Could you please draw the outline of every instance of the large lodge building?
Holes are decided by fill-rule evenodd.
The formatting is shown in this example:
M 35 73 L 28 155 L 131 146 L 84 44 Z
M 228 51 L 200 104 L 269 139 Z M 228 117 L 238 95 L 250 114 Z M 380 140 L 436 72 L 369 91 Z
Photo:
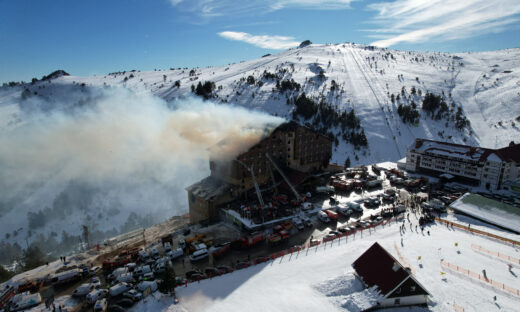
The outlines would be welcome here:
M 329 138 L 292 121 L 283 124 L 274 129 L 271 134 L 231 161 L 225 162 L 210 160 L 211 175 L 187 188 L 189 205 L 190 219 L 191 223 L 206 222 L 215 222 L 218 218 L 218 208 L 241 197 L 241 195 L 253 188 L 254 184 L 251 171 L 254 175 L 255 179 L 259 185 L 264 185 L 270 182 L 274 170 L 271 160 L 275 162 L 279 167 L 302 173 L 313 173 L 320 172 L 328 166 L 332 153 L 332 142 Z
M 413 172 L 417 172 L 432 175 L 448 174 L 454 176 L 456 181 L 475 186 L 480 186 L 492 190 L 500 190 L 520 177 L 520 144 L 515 144 L 512 142 L 506 147 L 498 149 L 493 149 L 477 147 L 423 139 L 418 139 L 408 148 L 407 152 L 405 170 Z

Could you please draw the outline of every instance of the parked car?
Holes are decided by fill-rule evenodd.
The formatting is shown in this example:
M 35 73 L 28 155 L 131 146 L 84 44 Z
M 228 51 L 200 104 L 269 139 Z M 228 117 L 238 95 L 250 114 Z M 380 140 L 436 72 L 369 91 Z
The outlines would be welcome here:
M 186 278 L 190 279 L 191 275 L 198 274 L 202 274 L 202 272 L 198 270 L 189 270 L 191 271 L 187 271 L 185 274 Z
M 182 257 L 184 254 L 183 249 L 179 247 L 180 248 L 178 248 L 174 250 L 169 251 L 166 255 L 167 256 L 172 260 Z
M 128 283 L 132 282 L 134 278 L 132 273 L 128 272 L 128 273 L 121 274 L 121 275 L 117 277 L 115 281 L 118 283 L 122 283 L 123 282 Z
M 328 215 L 324 211 L 320 211 L 318 214 L 318 218 L 321 222 L 325 223 L 329 223 L 330 221 L 330 219 Z
M 211 267 L 207 267 L 206 269 L 205 267 L 204 273 L 209 276 L 216 276 L 221 274 L 221 273 L 217 268 Z
M 162 245 L 164 246 L 164 251 L 167 252 L 171 251 L 172 249 L 170 242 L 166 242 Z
M 149 287 L 151 292 L 155 292 L 158 288 L 158 285 L 156 281 L 141 281 L 137 286 L 137 290 L 141 292 L 143 292 L 147 289 L 148 289 Z
M 356 202 L 349 202 L 348 204 L 349 208 L 353 210 L 355 212 L 363 212 L 363 210 L 360 203 Z
M 104 298 L 97 300 L 94 305 L 93 311 L 96 312 L 103 312 L 107 311 L 107 300 Z
M 72 292 L 72 296 L 75 297 L 84 297 L 88 294 L 93 290 L 95 289 L 95 287 L 89 283 L 84 283 L 79 286 Z
M 141 292 L 137 291 L 138 290 L 131 289 L 123 294 L 123 297 L 128 298 L 134 301 L 138 301 L 142 299 L 143 296 Z
M 110 286 L 109 293 L 112 298 L 113 297 L 118 296 L 131 289 L 132 287 L 130 284 L 126 283 L 119 283 L 115 285 L 111 287 Z
M 208 254 L 207 249 L 201 249 L 196 251 L 191 255 L 189 257 L 190 261 L 193 262 L 199 261 L 204 259 L 208 258 Z
M 86 296 L 86 300 L 88 304 L 92 305 L 98 300 L 107 296 L 108 292 L 108 290 L 104 289 L 94 289 Z
M 160 258 L 160 254 L 158 250 L 155 247 L 151 249 L 150 252 L 151 257 L 157 260 L 158 259 Z
M 138 278 L 142 276 L 147 273 L 151 273 L 152 271 L 150 265 L 145 265 L 136 268 L 133 273 L 136 278 Z
M 101 269 L 101 267 L 99 266 L 93 266 L 89 271 L 91 276 L 98 274 Z

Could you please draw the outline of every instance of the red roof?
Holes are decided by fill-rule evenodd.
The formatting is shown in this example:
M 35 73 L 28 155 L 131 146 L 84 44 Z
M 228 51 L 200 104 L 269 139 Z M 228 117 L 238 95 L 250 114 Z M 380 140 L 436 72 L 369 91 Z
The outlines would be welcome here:
M 370 287 L 377 285 L 383 296 L 386 295 L 392 290 L 398 286 L 402 281 L 408 277 L 410 273 L 389 253 L 376 242 L 357 259 L 352 265 L 357 273 L 362 279 L 364 283 Z
M 458 154 L 449 148 L 452 147 L 456 147 L 466 149 L 463 155 L 471 157 L 475 154 L 481 154 L 478 158 L 479 161 L 486 161 L 489 155 L 495 153 L 501 160 L 505 162 L 509 162 L 513 161 L 520 164 L 520 144 L 516 144 L 515 145 L 513 141 L 509 146 L 499 149 L 494 149 L 478 147 L 439 141 L 424 139 L 416 139 L 414 147 L 416 149 L 420 149 L 425 142 L 430 142 L 446 146 L 446 150 L 436 146 L 436 149 L 449 153 Z

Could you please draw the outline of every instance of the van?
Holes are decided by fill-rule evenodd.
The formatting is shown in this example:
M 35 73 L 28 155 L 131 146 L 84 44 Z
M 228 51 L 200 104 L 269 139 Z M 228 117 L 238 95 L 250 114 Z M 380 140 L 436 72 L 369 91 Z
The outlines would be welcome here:
M 103 312 L 107 311 L 107 301 L 104 297 L 103 299 L 97 300 L 94 306 L 93 311 L 96 312 Z
M 127 273 L 122 274 L 116 278 L 116 282 L 121 283 L 126 282 L 124 283 L 128 283 L 132 282 L 133 278 L 133 274 L 129 272 Z
M 125 283 L 120 283 L 110 287 L 109 292 L 110 296 L 113 297 L 120 295 L 129 290 L 132 288 L 129 284 Z
M 165 242 L 163 246 L 164 246 L 164 251 L 166 252 L 170 252 L 172 249 L 170 242 Z
M 197 261 L 207 258 L 208 258 L 208 254 L 207 249 L 201 249 L 196 251 L 191 255 L 189 257 L 190 261 L 194 262 Z
M 150 251 L 150 254 L 152 258 L 156 259 L 160 258 L 160 254 L 158 250 L 156 248 L 152 248 Z
M 54 276 L 51 280 L 52 285 L 53 284 L 62 284 L 70 282 L 75 281 L 81 278 L 82 275 L 80 270 L 74 269 L 73 270 L 65 271 L 54 275 Z
M 330 219 L 326 212 L 322 211 L 321 210 L 318 214 L 318 219 L 323 222 L 325 223 L 329 223 L 330 221 Z
M 72 292 L 72 296 L 75 297 L 84 297 L 89 293 L 96 287 L 89 283 L 84 283 L 79 286 Z
M 138 277 L 147 273 L 151 273 L 152 271 L 150 265 L 146 265 L 138 267 L 134 270 L 134 274 L 137 278 Z
M 182 257 L 184 255 L 183 250 L 182 248 L 178 248 L 175 250 L 171 250 L 170 252 L 166 253 L 166 257 L 167 256 L 172 260 L 176 259 L 177 258 Z
M 105 298 L 108 292 L 106 289 L 94 289 L 86 296 L 86 300 L 88 304 L 92 305 L 98 300 L 102 298 Z

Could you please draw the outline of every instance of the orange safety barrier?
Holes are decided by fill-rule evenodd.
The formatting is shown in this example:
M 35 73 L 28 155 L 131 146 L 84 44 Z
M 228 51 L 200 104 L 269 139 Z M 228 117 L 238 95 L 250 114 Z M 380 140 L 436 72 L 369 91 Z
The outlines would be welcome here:
M 502 259 L 511 263 L 514 264 L 520 265 L 520 259 L 518 258 L 512 257 L 503 253 L 501 253 L 493 251 L 488 250 L 481 246 L 475 244 L 471 244 L 472 249 L 476 250 L 482 253 L 484 253 L 493 257 Z
M 520 290 L 506 285 L 502 283 L 493 280 L 486 277 L 481 274 L 478 274 L 462 267 L 452 264 L 441 259 L 441 266 L 443 267 L 462 274 L 471 278 L 490 285 L 496 289 L 500 290 L 520 298 Z
M 520 246 L 520 242 L 507 238 L 494 234 L 480 230 L 471 228 L 457 223 L 452 222 L 436 217 L 435 216 L 435 220 L 445 224 L 477 234 L 492 238 L 503 242 L 511 244 L 515 246 Z

